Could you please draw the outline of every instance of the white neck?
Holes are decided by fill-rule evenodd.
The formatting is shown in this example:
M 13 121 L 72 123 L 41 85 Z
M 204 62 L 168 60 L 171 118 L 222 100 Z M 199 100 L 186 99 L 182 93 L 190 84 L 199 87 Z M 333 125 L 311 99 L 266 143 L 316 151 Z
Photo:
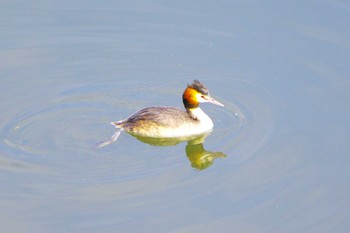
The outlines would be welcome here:
M 213 127 L 213 123 L 209 116 L 200 108 L 199 107 L 192 109 L 188 110 L 190 115 L 193 119 L 197 120 L 203 125 L 205 125 L 209 127 Z

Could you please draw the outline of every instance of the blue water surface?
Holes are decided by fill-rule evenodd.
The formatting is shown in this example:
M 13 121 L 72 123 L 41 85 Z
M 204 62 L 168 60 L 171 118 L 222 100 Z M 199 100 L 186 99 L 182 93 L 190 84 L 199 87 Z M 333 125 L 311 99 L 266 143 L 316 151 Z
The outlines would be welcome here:
M 350 4 L 346 1 L 176 1 L 172 2 L 152 1 L 28 1 L 0 1 L 0 187 L 0 223 L 4 232 L 257 232 L 350 232 L 350 202 L 349 144 L 350 94 Z M 214 130 L 199 147 L 190 149 L 187 141 L 170 146 L 158 146 L 147 144 L 124 132 L 114 144 L 98 149 L 94 147 L 95 143 L 109 138 L 115 131 L 109 122 L 124 119 L 141 108 L 156 105 L 182 106 L 181 96 L 186 85 L 197 78 L 208 87 L 212 96 L 225 104 L 225 108 L 208 104 L 200 105 L 214 121 Z M 214 157 L 215 153 L 226 156 Z

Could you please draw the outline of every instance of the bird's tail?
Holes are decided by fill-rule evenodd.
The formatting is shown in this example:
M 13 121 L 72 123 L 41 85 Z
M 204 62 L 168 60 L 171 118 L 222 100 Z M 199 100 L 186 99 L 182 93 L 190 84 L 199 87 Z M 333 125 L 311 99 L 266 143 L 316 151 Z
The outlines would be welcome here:
M 124 124 L 124 123 L 123 119 L 122 121 L 111 122 L 111 126 L 112 125 L 117 128 L 120 129 L 122 129 Z

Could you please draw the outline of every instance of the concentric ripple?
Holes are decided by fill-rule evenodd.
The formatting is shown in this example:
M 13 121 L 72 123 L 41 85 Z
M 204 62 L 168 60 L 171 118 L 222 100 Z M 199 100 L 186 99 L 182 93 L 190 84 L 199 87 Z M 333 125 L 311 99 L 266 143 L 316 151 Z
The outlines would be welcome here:
M 161 161 L 148 156 L 136 157 L 132 154 L 162 154 L 163 152 L 156 148 L 150 148 L 128 135 L 123 135 L 116 144 L 106 149 L 98 150 L 94 147 L 95 143 L 108 137 L 115 129 L 108 122 L 127 116 L 137 109 L 148 104 L 147 101 L 151 102 L 154 91 L 154 85 L 144 85 L 140 82 L 136 83 L 132 80 L 116 86 L 109 83 L 74 86 L 70 88 L 52 91 L 55 94 L 50 94 L 43 104 L 35 104 L 29 105 L 24 109 L 9 107 L 6 112 L 6 117 L 1 124 L 0 133 L 3 139 L 0 145 L 3 151 L 7 152 L 2 161 L 12 161 L 27 164 L 29 168 L 33 164 L 38 164 L 44 167 L 56 170 L 59 176 L 54 178 L 66 182 L 90 182 L 94 183 L 105 182 L 112 182 L 116 180 L 126 180 L 137 177 L 145 177 L 156 174 L 172 166 L 180 166 L 181 161 L 178 156 L 163 156 Z M 145 100 L 137 97 L 150 92 L 150 99 Z M 147 169 L 150 159 L 157 169 Z M 166 153 L 173 152 L 171 148 L 162 150 Z M 41 102 L 37 99 L 32 99 L 29 103 Z
M 248 158 L 262 146 L 266 143 L 274 127 L 275 121 L 274 110 L 278 105 L 275 97 L 265 89 L 253 83 L 248 82 L 244 79 L 238 79 L 230 77 L 221 77 L 217 79 L 220 87 L 221 87 L 220 92 L 222 100 L 225 104 L 225 108 L 221 109 L 211 109 L 210 114 L 215 115 L 215 137 L 215 144 L 219 144 L 223 151 L 227 151 L 236 155 L 235 156 L 236 161 Z
M 108 123 L 113 120 L 123 119 L 138 109 L 155 103 L 181 106 L 179 94 L 183 89 L 175 82 L 171 85 L 162 82 L 148 83 L 135 83 L 131 81 L 123 83 L 122 90 L 116 92 L 116 87 L 109 83 L 94 85 L 77 86 L 72 88 L 59 91 L 41 106 L 34 106 L 28 111 L 12 115 L 9 111 L 6 121 L 2 123 L 1 133 L 4 137 L 2 146 L 6 148 L 14 159 L 43 164 L 50 167 L 54 166 L 59 173 L 67 175 L 72 182 L 80 182 L 82 176 L 91 182 L 112 182 L 118 180 L 127 180 L 133 177 L 147 177 L 177 168 L 190 165 L 185 156 L 185 144 L 180 144 L 174 147 L 157 148 L 144 144 L 127 134 L 123 134 L 114 145 L 99 150 L 93 149 L 93 145 L 98 141 L 108 138 L 115 131 Z M 239 161 L 248 157 L 266 141 L 273 127 L 272 105 L 273 101 L 268 92 L 254 85 L 241 80 L 226 77 L 220 79 L 216 84 L 220 92 L 211 87 L 211 83 L 203 81 L 211 91 L 213 96 L 225 104 L 225 108 L 203 104 L 203 108 L 213 119 L 215 128 L 204 144 L 204 148 L 208 147 L 213 150 L 228 154 L 240 154 L 232 161 Z M 83 167 L 79 167 L 79 162 L 86 167 L 90 166 L 94 169 L 88 171 Z M 179 156 L 160 156 L 163 154 L 179 154 Z M 138 98 L 147 94 L 147 99 Z M 111 170 L 115 171 L 111 178 Z

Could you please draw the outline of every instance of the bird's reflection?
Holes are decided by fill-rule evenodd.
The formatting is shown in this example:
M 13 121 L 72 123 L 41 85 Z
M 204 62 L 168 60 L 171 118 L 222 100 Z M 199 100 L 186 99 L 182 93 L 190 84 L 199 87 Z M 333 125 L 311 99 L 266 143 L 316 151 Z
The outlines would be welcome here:
M 189 141 L 186 147 L 186 154 L 191 163 L 191 165 L 193 168 L 201 170 L 205 169 L 209 167 L 214 163 L 214 159 L 219 158 L 223 158 L 227 156 L 221 152 L 216 152 L 208 151 L 204 149 L 203 143 L 195 144 L 191 144 Z
M 173 138 L 155 138 L 143 137 L 131 134 L 133 136 L 144 143 L 146 143 L 155 146 L 173 146 L 183 142 L 187 141 L 186 150 L 185 148 L 186 154 L 193 168 L 201 170 L 205 169 L 211 166 L 216 158 L 223 158 L 227 156 L 221 152 L 214 152 L 205 150 L 203 145 L 206 137 L 211 133 L 209 131 L 208 133 L 194 136 Z M 116 131 L 109 139 L 96 144 L 96 147 L 99 148 L 106 146 L 116 141 L 120 134 L 120 131 Z
M 154 138 L 142 137 L 134 135 L 137 139 L 145 143 L 155 146 L 173 146 L 183 142 L 187 141 L 187 144 L 185 150 L 188 158 L 190 162 L 192 167 L 196 169 L 201 170 L 205 169 L 211 166 L 216 158 L 223 158 L 227 156 L 221 152 L 214 152 L 205 150 L 203 145 L 206 137 L 211 133 L 204 134 L 195 136 L 178 138 Z

